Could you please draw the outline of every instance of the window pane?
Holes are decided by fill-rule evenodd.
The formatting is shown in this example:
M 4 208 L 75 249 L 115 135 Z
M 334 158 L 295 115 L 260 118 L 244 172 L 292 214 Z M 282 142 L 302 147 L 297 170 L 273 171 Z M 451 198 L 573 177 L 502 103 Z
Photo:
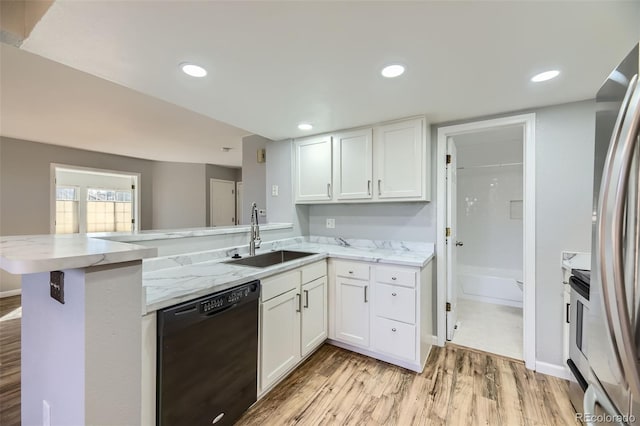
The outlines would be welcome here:
M 72 201 L 62 200 L 60 201 L 56 201 L 56 215 L 55 224 L 56 222 L 55 230 L 56 234 L 79 233 L 78 210 L 78 201 Z

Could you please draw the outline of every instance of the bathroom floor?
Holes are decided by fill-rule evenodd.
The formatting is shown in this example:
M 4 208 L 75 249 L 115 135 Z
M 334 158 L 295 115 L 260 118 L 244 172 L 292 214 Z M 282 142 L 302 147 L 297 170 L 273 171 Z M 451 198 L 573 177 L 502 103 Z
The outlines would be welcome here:
M 459 299 L 457 304 L 458 310 L 457 316 L 458 320 L 458 327 L 454 334 L 452 342 L 458 345 L 473 348 L 484 351 L 521 360 L 523 359 L 523 317 L 522 308 L 512 307 L 463 299 Z

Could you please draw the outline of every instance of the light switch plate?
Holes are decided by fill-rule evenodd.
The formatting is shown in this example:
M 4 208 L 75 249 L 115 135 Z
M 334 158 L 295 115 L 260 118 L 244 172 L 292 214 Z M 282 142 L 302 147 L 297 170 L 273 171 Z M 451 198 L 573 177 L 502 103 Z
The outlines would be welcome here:
M 333 218 L 327 218 L 326 221 L 326 228 L 330 229 L 334 229 L 335 227 L 335 219 Z

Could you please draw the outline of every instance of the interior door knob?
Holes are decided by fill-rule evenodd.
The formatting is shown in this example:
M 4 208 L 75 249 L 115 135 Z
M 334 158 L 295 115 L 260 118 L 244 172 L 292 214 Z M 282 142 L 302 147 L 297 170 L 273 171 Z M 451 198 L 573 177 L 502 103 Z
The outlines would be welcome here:
M 464 243 L 460 241 L 456 241 L 455 245 L 458 246 L 463 246 L 464 244 Z

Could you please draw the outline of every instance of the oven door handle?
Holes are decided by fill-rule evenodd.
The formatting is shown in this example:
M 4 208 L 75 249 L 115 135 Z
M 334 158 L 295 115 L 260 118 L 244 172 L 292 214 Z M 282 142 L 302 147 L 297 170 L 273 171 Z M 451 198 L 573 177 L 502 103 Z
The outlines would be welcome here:
M 640 130 L 640 87 L 637 75 L 632 78 L 622 107 L 618 116 L 610 147 L 605 164 L 598 209 L 598 220 L 596 237 L 597 263 L 601 280 L 605 315 L 609 331 L 619 364 L 622 368 L 623 375 L 633 395 L 640 396 L 640 370 L 638 363 L 635 330 L 631 320 L 626 288 L 624 251 L 625 237 L 625 219 L 630 178 L 633 166 L 637 164 L 634 160 L 638 134 Z M 633 219 L 627 215 L 628 221 Z

